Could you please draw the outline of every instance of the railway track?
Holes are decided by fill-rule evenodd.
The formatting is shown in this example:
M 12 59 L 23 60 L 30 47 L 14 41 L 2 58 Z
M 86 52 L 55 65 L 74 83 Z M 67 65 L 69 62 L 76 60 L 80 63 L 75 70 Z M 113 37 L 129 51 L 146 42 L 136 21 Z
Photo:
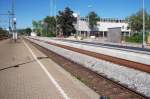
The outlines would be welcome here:
M 130 67 L 128 68 L 132 68 L 145 72 L 150 73 L 150 65 L 145 64 L 132 61 L 124 59 L 111 56 L 98 53 L 94 52 L 81 49 L 77 48 L 64 45 L 58 44 L 51 42 L 47 41 L 43 41 L 41 42 L 45 42 L 45 43 L 53 45 L 59 47 L 69 50 L 77 52 L 83 54 L 93 57 L 97 58 L 98 59 L 104 60 L 109 62 L 123 66 Z M 34 39 L 37 40 L 39 39 Z
M 62 45 L 50 42 L 46 42 L 49 44 L 59 47 L 74 51 L 79 53 L 94 57 L 98 59 L 99 59 L 111 62 L 115 64 L 118 64 L 119 65 L 128 67 L 136 69 L 142 71 L 149 73 L 150 73 L 150 65 L 139 63 L 128 60 L 123 59 L 111 56 L 98 53 L 85 50 L 81 49 L 68 46 L 64 45 Z
M 6 39 L 8 39 L 8 37 L 0 37 L 0 41 Z
M 150 54 L 150 49 L 148 48 L 144 48 L 129 46 L 121 45 L 109 44 L 105 43 L 107 44 L 103 43 L 93 42 L 81 41 L 71 40 L 61 39 L 57 39 L 55 40 L 60 40 L 64 42 L 69 42 L 77 44 L 81 44 L 86 45 L 98 47 L 111 48 L 113 49 L 126 51 L 139 53 L 143 54 L 141 53 L 146 54 Z
M 131 89 L 127 88 L 127 86 L 124 86 L 120 84 L 115 82 L 111 79 L 109 79 L 95 72 L 90 70 L 90 69 L 84 67 L 79 64 L 75 63 L 74 62 L 69 60 L 64 57 L 57 54 L 51 51 L 36 44 L 32 42 L 29 42 L 33 45 L 38 49 L 44 53 L 50 58 L 65 69 L 78 79 L 80 80 L 101 95 L 103 95 L 109 97 L 111 99 L 149 99 L 149 98 Z

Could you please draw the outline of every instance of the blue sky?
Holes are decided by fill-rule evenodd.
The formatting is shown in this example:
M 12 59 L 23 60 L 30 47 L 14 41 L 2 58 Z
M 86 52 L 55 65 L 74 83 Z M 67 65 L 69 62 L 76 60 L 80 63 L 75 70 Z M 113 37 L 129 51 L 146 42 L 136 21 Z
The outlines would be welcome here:
M 64 8 L 68 6 L 69 7 L 74 11 L 80 13 L 81 16 L 83 16 L 87 15 L 88 11 L 94 11 L 101 17 L 121 18 L 124 18 L 136 12 L 140 9 L 142 8 L 142 0 L 56 0 L 57 7 L 57 11 L 59 10 L 63 10 Z M 17 21 L 17 27 L 19 28 L 23 28 L 32 26 L 32 20 L 39 20 L 45 17 L 46 16 L 51 15 L 51 0 L 15 0 L 16 15 Z M 13 0 L 0 0 L 0 14 L 2 13 L 6 13 L 11 7 L 11 1 Z M 9 25 L 5 22 L 3 21 L 8 21 L 8 16 L 0 16 L 0 26 L 7 28 L 8 26 Z M 145 6 L 146 10 L 150 13 L 150 8 L 149 3 L 150 5 L 150 0 L 145 0 Z M 89 9 L 88 6 L 89 4 L 93 6 Z

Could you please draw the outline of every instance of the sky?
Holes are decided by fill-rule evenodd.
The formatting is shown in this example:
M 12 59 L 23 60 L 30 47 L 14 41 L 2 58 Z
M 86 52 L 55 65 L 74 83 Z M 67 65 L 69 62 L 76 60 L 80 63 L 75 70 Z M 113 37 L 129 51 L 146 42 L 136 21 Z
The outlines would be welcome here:
M 86 16 L 87 15 L 89 11 L 94 11 L 102 18 L 117 18 L 122 19 L 135 13 L 142 8 L 142 0 L 55 0 L 56 2 L 56 11 L 62 10 L 66 7 L 70 7 L 73 11 L 78 13 L 82 16 Z M 17 23 L 17 28 L 22 28 L 31 27 L 32 25 L 32 20 L 40 20 L 47 16 L 54 15 L 54 9 L 52 6 L 52 0 L 15 0 L 15 8 Z M 12 0 L 0 0 L 0 14 L 7 13 L 11 8 L 11 6 Z M 8 28 L 8 16 L 0 15 L 0 27 Z M 150 0 L 145 0 L 145 7 L 146 11 L 150 13 Z M 89 7 L 88 9 L 88 5 L 91 5 L 90 9 Z

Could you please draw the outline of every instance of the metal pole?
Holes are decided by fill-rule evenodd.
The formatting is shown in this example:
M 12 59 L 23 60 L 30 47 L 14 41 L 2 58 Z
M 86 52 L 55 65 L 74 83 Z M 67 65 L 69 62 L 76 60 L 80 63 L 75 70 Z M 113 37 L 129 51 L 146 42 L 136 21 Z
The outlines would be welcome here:
M 8 13 L 8 19 L 9 23 L 7 24 L 9 24 L 8 29 L 9 27 L 9 36 L 11 34 L 11 30 L 10 21 L 11 12 L 9 10 Z
M 54 10 L 55 14 L 56 26 L 55 33 L 57 37 L 57 15 L 56 17 L 57 11 L 56 0 L 54 0 L 54 6 L 55 4 L 54 8 L 55 12 Z
M 53 14 L 53 0 L 50 0 L 50 16 L 54 15 Z
M 14 6 L 15 4 L 15 0 L 12 0 L 12 26 L 13 34 L 13 38 L 16 42 L 17 38 L 16 25 L 15 10 Z
M 145 46 L 145 4 L 144 0 L 143 1 L 143 39 L 142 48 L 146 47 Z
M 89 27 L 89 13 L 91 12 L 89 10 L 90 9 L 90 5 L 88 5 L 88 27 Z M 88 37 L 90 37 L 90 30 L 88 31 Z M 89 29 L 90 29 L 90 28 Z
M 90 25 L 90 20 L 89 15 L 90 17 L 89 13 L 90 15 L 90 9 L 92 6 L 93 5 L 88 5 L 88 28 Z M 89 32 L 88 30 L 89 34 L 88 34 L 90 38 L 90 29 L 89 27 Z
M 77 13 L 77 36 L 79 36 L 79 30 L 80 32 L 79 27 L 80 17 L 80 13 L 79 16 Z
M 13 21 L 14 17 L 14 0 L 12 0 L 12 12 L 11 10 L 12 14 L 12 28 L 13 38 L 14 40 L 14 19 Z
M 10 20 L 10 14 L 9 17 L 9 33 L 11 31 Z
M 48 37 L 48 23 L 46 23 L 46 37 Z

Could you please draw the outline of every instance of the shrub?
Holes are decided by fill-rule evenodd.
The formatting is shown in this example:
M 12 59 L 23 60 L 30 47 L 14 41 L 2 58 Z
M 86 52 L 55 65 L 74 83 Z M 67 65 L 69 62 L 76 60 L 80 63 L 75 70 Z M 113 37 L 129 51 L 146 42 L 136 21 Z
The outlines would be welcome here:
M 142 43 L 143 38 L 142 33 L 136 33 L 132 35 L 133 36 L 127 37 L 129 36 L 125 37 L 125 41 L 127 42 L 138 43 Z
M 56 34 L 52 33 L 48 33 L 48 35 L 46 36 L 51 37 L 56 37 Z

